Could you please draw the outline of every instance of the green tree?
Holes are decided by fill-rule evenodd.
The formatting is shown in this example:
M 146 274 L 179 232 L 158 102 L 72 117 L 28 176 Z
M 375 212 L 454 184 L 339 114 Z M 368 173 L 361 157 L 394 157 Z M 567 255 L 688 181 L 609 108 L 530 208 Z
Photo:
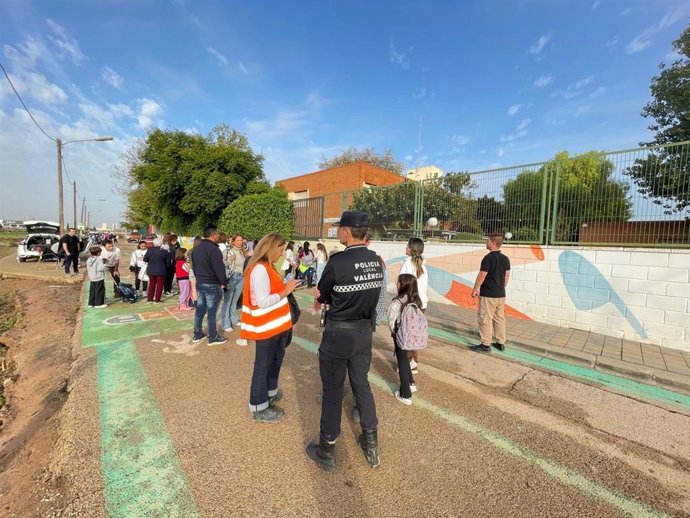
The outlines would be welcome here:
M 404 167 L 404 163 L 397 161 L 394 157 L 391 149 L 386 149 L 383 154 L 376 153 L 374 148 L 368 147 L 360 150 L 351 146 L 338 155 L 330 158 L 323 156 L 321 161 L 317 165 L 323 169 L 345 165 L 360 161 L 364 161 L 396 174 L 402 174 Z
M 642 113 L 643 117 L 650 117 L 655 121 L 648 128 L 656 133 L 654 140 L 639 145 L 658 145 L 678 143 L 690 140 L 690 25 L 673 44 L 674 49 L 681 56 L 669 66 L 660 63 L 660 74 L 652 78 L 650 89 L 653 99 L 644 106 Z M 654 203 L 663 206 L 667 213 L 681 212 L 690 205 L 690 159 L 684 146 L 672 146 L 651 151 L 646 158 L 636 159 L 635 164 L 626 171 L 637 186 L 639 192 L 653 199 Z
M 548 191 L 557 191 L 551 198 L 546 197 L 547 211 L 552 211 L 555 203 L 557 208 L 556 223 L 557 240 L 567 241 L 576 240 L 579 227 L 583 223 L 589 221 L 626 221 L 631 216 L 631 203 L 627 197 L 628 188 L 626 184 L 610 179 L 614 169 L 613 164 L 607 160 L 604 153 L 593 151 L 573 156 L 564 151 L 559 153 L 537 171 L 526 170 L 504 185 L 505 224 L 504 229 L 523 236 L 538 236 L 545 173 L 548 181 L 554 181 L 558 175 L 558 185 L 546 186 Z
M 176 231 L 180 233 L 198 233 L 207 223 L 216 223 L 229 202 L 244 194 L 249 185 L 265 183 L 262 167 L 263 157 L 253 152 L 245 136 L 225 125 L 221 125 L 205 136 L 189 134 L 183 131 L 171 130 L 167 131 L 156 129 L 149 134 L 140 148 L 136 160 L 129 159 L 130 166 L 128 176 L 120 173 L 121 185 L 129 185 L 128 198 L 128 219 L 133 222 L 153 223 L 163 231 Z
M 230 235 L 238 233 L 248 238 L 256 240 L 271 232 L 276 232 L 289 239 L 293 233 L 295 220 L 292 202 L 288 199 L 286 191 L 281 187 L 275 187 L 266 192 L 245 195 L 238 198 L 223 211 L 218 223 L 218 228 Z

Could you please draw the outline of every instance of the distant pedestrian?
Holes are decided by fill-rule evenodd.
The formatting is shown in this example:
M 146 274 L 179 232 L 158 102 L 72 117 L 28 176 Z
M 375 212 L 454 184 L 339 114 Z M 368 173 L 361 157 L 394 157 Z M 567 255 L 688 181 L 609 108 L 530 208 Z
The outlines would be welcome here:
M 147 291 L 148 285 L 148 281 L 143 279 L 143 275 L 141 275 L 142 270 L 147 266 L 143 259 L 147 250 L 147 246 L 146 242 L 142 240 L 138 244 L 137 248 L 131 253 L 129 269 L 135 276 L 135 289 L 142 294 Z
M 79 255 L 81 250 L 80 245 L 80 241 L 76 234 L 76 228 L 69 228 L 68 233 L 61 238 L 59 242 L 59 248 L 65 255 L 64 267 L 65 275 L 70 275 L 70 266 L 72 266 L 74 276 L 79 273 L 78 265 L 79 261 Z
M 174 261 L 168 251 L 162 248 L 162 242 L 160 238 L 154 238 L 152 247 L 148 249 L 144 255 L 143 260 L 146 264 L 146 272 L 149 277 L 149 282 L 147 294 L 147 299 L 148 303 L 160 303 L 166 277 L 169 265 Z
M 181 247 L 177 250 L 175 258 L 175 264 L 176 276 L 180 292 L 178 303 L 178 309 L 182 311 L 188 311 L 194 309 L 190 306 L 191 294 L 191 288 L 189 278 L 190 269 L 187 260 L 187 250 Z
M 238 327 L 240 320 L 237 309 L 238 300 L 241 298 L 244 281 L 244 268 L 245 260 L 247 256 L 243 246 L 243 236 L 236 234 L 230 238 L 225 255 L 226 257 L 224 262 L 228 279 L 228 284 L 223 296 L 223 303 L 221 311 L 221 325 L 225 332 L 232 332 L 234 328 Z
M 120 281 L 119 265 L 121 257 L 121 250 L 113 244 L 113 240 L 107 239 L 104 242 L 104 248 L 101 253 L 101 256 L 113 280 L 113 290 L 115 299 L 121 298 L 116 286 Z
M 472 351 L 487 353 L 491 352 L 491 344 L 501 351 L 505 351 L 506 335 L 506 321 L 504 311 L 506 296 L 505 288 L 508 284 L 510 273 L 510 259 L 499 251 L 503 243 L 503 234 L 491 234 L 487 240 L 486 247 L 490 252 L 482 259 L 479 273 L 476 279 L 472 292 L 472 297 L 479 297 L 478 321 L 481 343 L 471 347 Z
M 412 274 L 400 274 L 398 278 L 397 285 L 398 294 L 391 303 L 388 310 L 388 323 L 390 331 L 394 341 L 394 352 L 397 360 L 400 385 L 399 390 L 394 392 L 395 398 L 407 405 L 412 405 L 412 393 L 417 391 L 415 381 L 412 374 L 407 350 L 402 349 L 401 345 L 398 340 L 402 314 L 408 304 L 415 304 L 417 308 L 421 308 L 421 300 L 418 293 L 417 286 L 417 279 Z
M 305 240 L 302 250 L 302 254 L 300 257 L 300 264 L 299 268 L 302 279 L 306 279 L 308 288 L 313 287 L 313 279 L 315 271 L 316 259 L 314 254 L 310 247 L 310 243 Z
M 197 297 L 196 282 L 196 278 L 193 269 L 193 254 L 194 248 L 198 246 L 202 239 L 202 236 L 195 236 L 192 245 L 192 249 L 188 251 L 187 255 L 189 260 L 189 264 L 190 268 L 189 277 L 191 289 L 191 295 L 192 305 L 196 308 Z
M 287 297 L 299 283 L 294 280 L 284 284 L 283 279 L 274 266 L 284 252 L 285 240 L 280 234 L 273 233 L 265 236 L 259 241 L 247 266 L 243 294 L 243 303 L 240 332 L 241 340 L 256 340 L 255 359 L 250 391 L 249 408 L 255 420 L 261 422 L 278 422 L 284 418 L 284 411 L 274 406 L 282 397 L 283 393 L 278 387 L 279 376 L 286 348 L 289 344 L 292 326 L 290 307 Z
M 171 258 L 175 258 L 177 250 L 181 247 L 178 241 L 178 236 L 173 233 L 169 233 L 165 236 L 162 248 L 167 250 Z M 172 296 L 172 287 L 175 276 L 175 268 L 174 261 L 171 262 L 167 270 L 164 285 L 163 296 Z
M 425 313 L 428 303 L 428 273 L 423 255 L 424 249 L 424 243 L 422 239 L 414 237 L 409 239 L 406 249 L 406 259 L 401 268 L 400 274 L 412 274 L 417 280 L 417 286 L 419 297 L 421 301 L 421 309 Z M 413 375 L 418 373 L 418 351 L 408 351 L 408 356 L 410 360 L 410 365 Z
M 220 238 L 220 233 L 215 225 L 207 225 L 203 232 L 203 238 L 193 250 L 193 269 L 197 284 L 197 302 L 194 323 L 194 333 L 193 342 L 197 343 L 208 337 L 207 346 L 221 345 L 227 342 L 227 339 L 219 337 L 216 322 L 219 305 L 222 299 L 222 294 L 227 285 L 227 279 L 222 254 L 218 246 Z M 204 316 L 207 316 L 208 333 L 204 334 L 202 330 Z
M 108 306 L 105 303 L 105 274 L 107 270 L 103 260 L 100 256 L 101 254 L 101 248 L 98 246 L 94 246 L 89 249 L 90 256 L 86 264 L 88 277 L 90 281 L 89 298 L 88 306 L 92 308 L 104 308 Z
M 317 250 L 315 255 L 316 263 L 316 283 L 320 279 L 322 275 L 328 260 L 328 253 L 323 243 L 319 242 L 317 245 Z
M 294 278 L 294 274 L 296 266 L 294 247 L 295 242 L 291 240 L 287 243 L 284 254 L 284 260 L 282 264 L 282 269 L 284 273 L 285 280 L 288 281 Z
M 347 247 L 344 251 L 330 257 L 323 274 L 314 293 L 320 303 L 330 305 L 319 350 L 319 366 L 323 393 L 319 440 L 308 444 L 306 448 L 306 456 L 328 472 L 334 471 L 336 466 L 335 443 L 341 432 L 342 403 L 345 377 L 348 374 L 359 412 L 362 431 L 358 441 L 370 467 L 374 468 L 380 465 L 377 432 L 378 422 L 375 403 L 368 378 L 372 354 L 372 340 L 376 317 L 376 307 L 383 280 L 383 272 L 377 255 L 366 247 L 365 239 L 368 231 L 368 216 L 365 212 L 345 211 L 337 224 L 340 243 Z

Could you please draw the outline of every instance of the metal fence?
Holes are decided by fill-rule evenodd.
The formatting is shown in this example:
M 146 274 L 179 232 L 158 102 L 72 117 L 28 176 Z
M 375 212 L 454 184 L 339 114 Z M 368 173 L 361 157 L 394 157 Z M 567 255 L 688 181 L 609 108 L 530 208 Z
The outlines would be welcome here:
M 589 244 L 627 246 L 690 247 L 690 141 L 678 144 L 634 149 L 615 152 L 592 152 L 572 156 L 562 153 L 546 162 L 466 173 L 453 174 L 421 182 L 406 182 L 391 186 L 367 188 L 341 195 L 342 207 L 369 212 L 374 237 L 380 239 L 403 239 L 413 235 L 425 238 L 459 242 L 479 242 L 489 233 L 505 233 L 515 243 L 560 244 Z
M 293 233 L 293 237 L 300 239 L 311 239 L 320 237 L 322 235 L 324 216 L 324 196 L 293 201 L 293 208 L 295 216 L 295 225 Z

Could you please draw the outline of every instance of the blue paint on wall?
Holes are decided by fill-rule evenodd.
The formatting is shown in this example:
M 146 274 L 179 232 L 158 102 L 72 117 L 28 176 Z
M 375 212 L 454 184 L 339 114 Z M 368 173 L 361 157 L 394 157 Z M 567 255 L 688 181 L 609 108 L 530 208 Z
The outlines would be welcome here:
M 559 257 L 559 268 L 565 287 L 572 302 L 578 310 L 589 311 L 594 308 L 600 307 L 609 302 L 613 304 L 641 338 L 649 338 L 643 327 L 608 281 L 601 273 L 598 268 L 581 255 L 571 251 L 565 251 Z M 573 273 L 573 264 L 578 264 L 577 274 Z

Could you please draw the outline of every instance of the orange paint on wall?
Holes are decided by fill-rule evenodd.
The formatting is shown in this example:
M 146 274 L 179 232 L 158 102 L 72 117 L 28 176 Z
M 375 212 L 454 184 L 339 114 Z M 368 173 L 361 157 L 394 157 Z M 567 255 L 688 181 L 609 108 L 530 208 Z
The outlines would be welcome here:
M 478 298 L 471 297 L 471 289 L 470 287 L 456 281 L 452 281 L 452 286 L 448 293 L 444 296 L 449 300 L 459 306 L 464 308 L 478 310 Z M 505 314 L 508 316 L 525 320 L 532 320 L 531 318 L 506 304 L 505 307 Z

